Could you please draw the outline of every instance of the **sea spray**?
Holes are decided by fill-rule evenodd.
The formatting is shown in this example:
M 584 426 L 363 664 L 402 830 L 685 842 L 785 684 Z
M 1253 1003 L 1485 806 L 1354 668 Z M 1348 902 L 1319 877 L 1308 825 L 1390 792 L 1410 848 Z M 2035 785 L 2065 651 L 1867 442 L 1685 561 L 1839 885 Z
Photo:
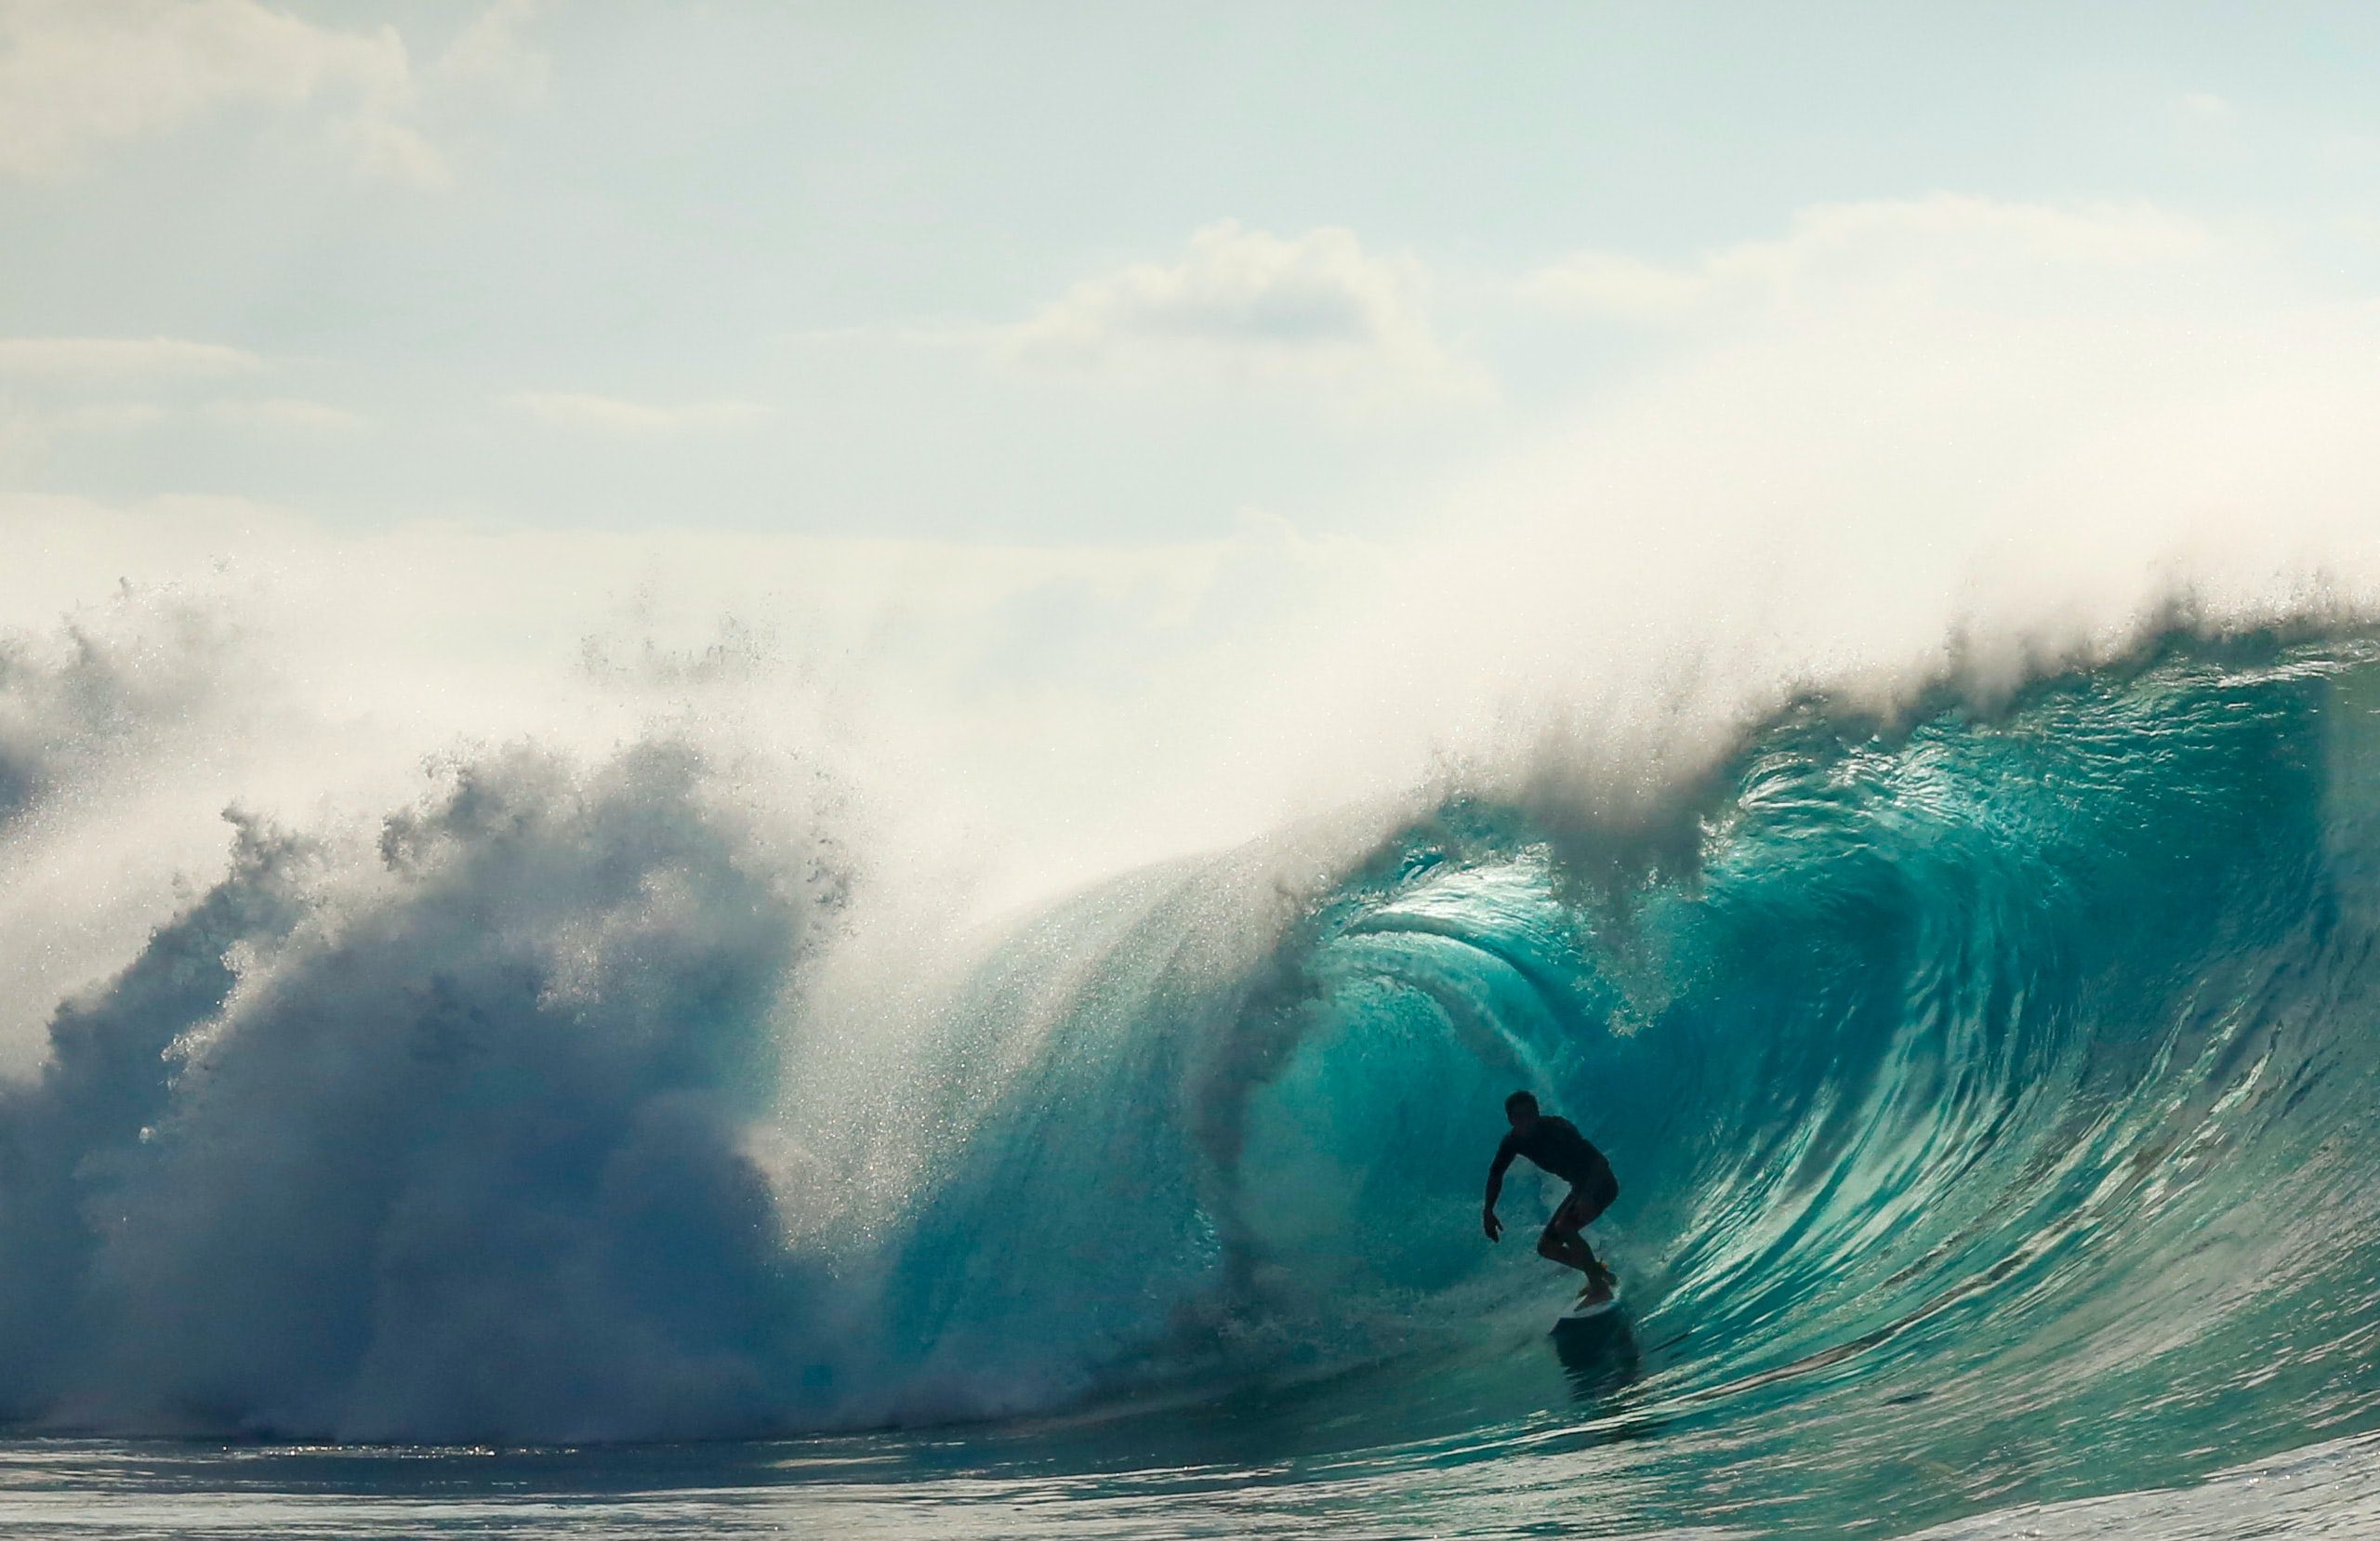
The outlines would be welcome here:
M 551 1439 L 748 1430 L 782 1418 L 812 1350 L 800 1261 L 777 1247 L 771 1187 L 746 1139 L 778 1085 L 780 998 L 840 902 L 844 876 L 822 851 L 794 859 L 762 845 L 689 746 L 644 744 L 583 770 L 526 749 L 456 766 L 436 795 L 386 821 L 374 880 L 305 886 L 291 870 L 326 858 L 310 843 L 244 825 L 231 875 L 171 924 L 109 986 L 59 1013 L 49 1064 L 7 1100 L 7 1263 L 17 1413 L 72 1425 L 375 1436 L 427 1430 Z

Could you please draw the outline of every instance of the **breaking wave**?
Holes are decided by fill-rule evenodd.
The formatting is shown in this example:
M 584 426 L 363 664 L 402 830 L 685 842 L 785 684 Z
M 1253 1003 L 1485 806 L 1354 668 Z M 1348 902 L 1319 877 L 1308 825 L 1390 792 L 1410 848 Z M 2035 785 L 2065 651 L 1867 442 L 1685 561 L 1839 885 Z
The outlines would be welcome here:
M 1110 879 L 988 931 L 870 937 L 866 860 L 829 776 L 659 729 L 596 756 L 520 744 L 449 756 L 416 798 L 359 830 L 234 813 L 223 875 L 188 892 L 126 966 L 55 1006 L 41 1068 L 0 1093 L 0 1393 L 20 1425 L 119 1431 L 524 1442 L 749 1435 L 1083 1408 L 1159 1424 L 1254 1398 L 1322 1447 L 1430 1442 L 1466 1461 L 1623 1431 L 1653 1438 L 1629 1502 L 1654 1515 L 1788 1483 L 1804 1492 L 1963 1472 L 1969 1502 L 2161 1482 L 2380 1423 L 2380 652 L 2344 633 L 2307 639 L 2172 638 L 2137 659 L 2043 677 L 1986 711 L 1948 696 L 1884 723 L 1811 699 L 1773 716 L 1627 832 L 1455 777 L 1423 807 L 1366 808 Z M 1526 1247 L 1478 1236 L 1477 1198 L 1505 1091 L 1530 1085 L 1611 1153 L 1624 1194 L 1598 1232 L 1620 1270 L 1626 1313 L 1610 1340 L 1557 1357 L 1541 1334 L 1561 1285 Z M 0 819 L 23 823 L 120 740 L 89 658 L 1 674 Z M 1660 1460 L 1663 1429 L 1726 1428 L 1733 1457 Z

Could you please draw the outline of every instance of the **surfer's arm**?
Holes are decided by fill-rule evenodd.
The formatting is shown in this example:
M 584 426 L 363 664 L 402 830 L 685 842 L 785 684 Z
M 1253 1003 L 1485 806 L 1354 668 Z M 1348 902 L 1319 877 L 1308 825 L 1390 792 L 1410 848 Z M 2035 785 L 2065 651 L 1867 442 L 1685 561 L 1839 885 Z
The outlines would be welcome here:
M 1483 1230 L 1490 1242 L 1500 1240 L 1501 1225 L 1495 1212 L 1504 1176 L 1515 1154 L 1511 1139 L 1507 1137 L 1500 1145 L 1488 1177 L 1483 1212 Z

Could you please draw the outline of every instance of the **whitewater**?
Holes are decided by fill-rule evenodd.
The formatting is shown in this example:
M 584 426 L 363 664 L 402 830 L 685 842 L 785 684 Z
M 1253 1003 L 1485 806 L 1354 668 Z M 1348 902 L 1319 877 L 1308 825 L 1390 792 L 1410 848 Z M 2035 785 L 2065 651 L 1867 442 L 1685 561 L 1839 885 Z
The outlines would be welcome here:
M 2306 323 L 2363 382 L 2312 415 L 2250 369 L 2212 395 L 2147 403 L 2084 372 L 1980 417 L 1966 375 L 1795 399 L 1757 358 L 1613 408 L 1583 435 L 1451 498 L 1455 517 L 1381 541 L 1316 534 L 1259 513 L 1223 538 L 1156 551 L 1037 550 L 429 527 L 342 536 L 253 511 L 14 503 L 0 678 L 0 1526 L 112 1534 L 1620 1535 L 2352 1533 L 2380 1515 L 2380 639 L 2370 521 L 2367 333 Z M 1516 1177 L 1501 1247 L 1478 1235 L 1478 1195 L 1507 1091 L 1526 1085 L 1610 1153 L 1623 1195 L 1594 1232 L 1625 1303 L 1608 1333 L 1550 1341 L 1564 1286 L 1525 1240 L 1557 1192 Z M 1740 419 L 1724 457 L 1680 425 Z M 1978 470 L 1972 443 L 2035 443 Z

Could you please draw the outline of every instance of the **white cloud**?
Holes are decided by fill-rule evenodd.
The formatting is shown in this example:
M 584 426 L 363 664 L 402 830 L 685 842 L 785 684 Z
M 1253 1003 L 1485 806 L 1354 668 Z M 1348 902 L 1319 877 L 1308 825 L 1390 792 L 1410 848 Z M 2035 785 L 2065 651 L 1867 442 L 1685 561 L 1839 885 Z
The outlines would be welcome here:
M 1423 308 L 1428 275 L 1413 258 L 1371 256 L 1349 230 L 1324 227 L 1289 239 L 1224 221 L 1196 232 L 1184 259 L 1172 265 L 1142 263 L 1080 283 L 1025 323 L 998 330 L 996 346 L 1009 358 L 1043 366 L 1130 374 L 1186 374 L 1223 381 L 1283 380 L 1324 387 L 1368 401 L 1402 396 L 1477 396 L 1493 389 L 1484 370 L 1453 356 L 1435 336 Z
M 205 410 L 209 417 L 223 423 L 276 431 L 312 432 L 344 431 L 364 426 L 366 419 L 355 413 L 317 402 L 289 398 L 265 398 L 258 399 L 230 399 L 210 402 Z
M 1527 277 L 1521 286 L 1524 296 L 1559 307 L 1612 318 L 1646 322 L 1674 320 L 1689 313 L 1711 293 L 1714 283 L 1707 272 L 1692 268 L 1672 268 L 1618 254 L 1593 251 L 1580 254 Z
M 55 177 L 77 170 L 99 148 L 168 131 L 214 111 L 244 102 L 292 110 L 324 98 L 341 111 L 340 135 L 352 146 L 361 170 L 427 185 L 443 185 L 446 173 L 433 148 L 397 118 L 413 98 L 414 83 L 405 46 L 393 28 L 352 33 L 323 28 L 249 0 L 0 0 L 0 176 Z
M 2236 110 L 2227 99 L 2214 93 L 2194 92 L 2182 95 L 2177 105 L 2185 117 L 2202 123 L 2227 123 L 2236 117 Z
M 359 114 L 340 126 L 338 137 L 348 146 L 357 169 L 367 177 L 437 191 L 450 186 L 453 178 L 438 151 L 421 135 L 406 125 L 377 114 Z
M 169 415 L 165 409 L 152 402 L 139 401 L 99 401 L 44 410 L 11 405 L 0 408 L 0 472 L 17 472 L 38 464 L 60 441 L 75 438 L 110 436 L 139 432 L 163 421 Z
M 101 382 L 176 376 L 218 376 L 253 372 L 263 364 L 256 354 L 226 346 L 156 336 L 146 338 L 74 337 L 0 338 L 0 375 L 85 382 Z
M 2204 228 L 2143 204 L 2066 206 L 2001 202 L 1946 194 L 1917 200 L 1822 204 L 1800 212 L 1784 236 L 1722 248 L 1684 264 L 1666 266 L 1608 252 L 1584 252 L 1528 275 L 1517 287 L 1524 299 L 1595 318 L 1640 325 L 1663 325 L 1776 306 L 1805 306 L 1855 295 L 1864 302 L 1921 290 L 1928 296 L 2011 286 L 2044 291 L 2067 274 L 2150 270 L 2202 257 L 2215 243 Z
M 550 60 L 547 56 L 526 46 L 522 36 L 529 22 L 547 7 L 543 0 L 497 0 L 460 33 L 440 58 L 435 72 L 442 80 L 497 88 L 522 104 L 542 100 L 549 85 Z
M 56 439 L 71 435 L 109 435 L 139 431 L 166 420 L 168 410 L 153 402 L 139 401 L 104 401 L 82 403 L 49 411 L 14 411 L 0 419 L 7 428 L 11 447 L 20 451 L 41 448 Z
M 99 402 L 72 407 L 48 415 L 44 423 L 53 432 L 86 434 L 117 434 L 140 430 L 165 421 L 169 415 L 166 409 L 152 402 Z
M 163 425 L 205 424 L 278 435 L 315 435 L 350 431 L 366 425 L 362 415 L 323 403 L 290 398 L 230 398 L 192 404 L 187 402 L 170 404 L 103 392 L 50 405 L 12 404 L 0 410 L 0 470 L 20 472 L 69 441 L 138 434 Z
M 504 397 L 504 403 L 551 426 L 624 433 L 656 434 L 690 429 L 731 427 L 750 421 L 767 413 L 764 405 L 747 401 L 724 399 L 666 406 L 583 393 L 551 392 L 522 392 Z

